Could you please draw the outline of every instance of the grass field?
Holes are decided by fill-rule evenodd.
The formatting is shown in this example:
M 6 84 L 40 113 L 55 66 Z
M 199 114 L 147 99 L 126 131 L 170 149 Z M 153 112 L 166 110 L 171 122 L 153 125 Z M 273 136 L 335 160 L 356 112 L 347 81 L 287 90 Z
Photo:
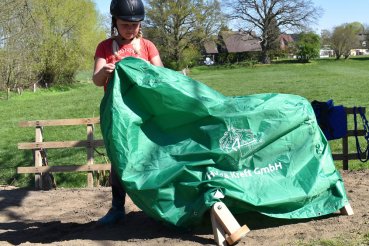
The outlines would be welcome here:
M 310 101 L 314 100 L 325 101 L 332 98 L 336 105 L 355 106 L 364 106 L 369 108 L 368 92 L 369 80 L 369 57 L 360 57 L 347 60 L 318 60 L 305 64 L 301 64 L 288 61 L 280 61 L 271 65 L 255 65 L 250 67 L 235 66 L 231 67 L 201 67 L 193 68 L 189 76 L 204 83 L 228 96 L 243 95 L 262 93 L 285 93 L 301 95 Z M 16 175 L 16 166 L 32 166 L 32 151 L 17 150 L 17 142 L 34 141 L 34 128 L 20 128 L 17 122 L 29 120 L 75 118 L 95 117 L 99 115 L 99 105 L 103 94 L 103 90 L 94 86 L 90 80 L 90 72 L 79 73 L 78 79 L 81 82 L 69 87 L 60 87 L 47 90 L 39 90 L 35 93 L 26 90 L 22 95 L 12 94 L 9 100 L 4 100 L 5 96 L 0 94 L 0 117 L 1 121 L 0 136 L 0 185 L 11 184 L 17 186 L 33 186 L 33 175 Z M 86 131 L 85 126 L 79 127 L 49 127 L 44 130 L 45 141 L 70 140 L 82 140 L 86 138 Z M 48 158 L 51 165 L 74 164 L 86 164 L 86 154 L 84 150 L 63 149 L 65 150 L 48 150 Z M 65 173 L 56 175 L 58 187 L 79 187 L 86 186 L 85 174 Z M 368 163 L 350 162 L 350 167 L 356 169 L 369 167 Z M 331 146 L 334 151 L 340 148 L 340 141 L 332 141 Z M 354 151 L 354 143 L 353 138 L 350 142 L 350 148 Z M 99 157 L 96 162 L 104 162 L 104 158 Z M 99 139 L 99 125 L 96 130 Z M 339 168 L 340 163 L 336 163 Z

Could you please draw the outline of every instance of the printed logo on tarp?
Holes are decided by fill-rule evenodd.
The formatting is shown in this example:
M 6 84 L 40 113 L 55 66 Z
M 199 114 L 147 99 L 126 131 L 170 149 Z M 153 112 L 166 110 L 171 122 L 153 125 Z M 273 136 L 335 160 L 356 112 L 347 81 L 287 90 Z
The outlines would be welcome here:
M 219 143 L 220 147 L 224 152 L 229 153 L 233 151 L 240 152 L 241 157 L 245 157 L 247 153 L 252 150 L 254 145 L 261 141 L 256 138 L 253 132 L 249 129 L 240 129 L 234 128 L 232 127 L 224 133 L 223 137 L 219 140 Z
M 247 169 L 240 171 L 222 171 L 216 170 L 207 172 L 206 175 L 208 179 L 211 179 L 215 177 L 222 177 L 228 179 L 237 179 L 250 177 L 256 175 L 260 175 L 269 174 L 283 169 L 282 163 L 280 162 L 275 162 L 277 163 L 269 164 L 264 167 L 257 167 L 253 170 Z

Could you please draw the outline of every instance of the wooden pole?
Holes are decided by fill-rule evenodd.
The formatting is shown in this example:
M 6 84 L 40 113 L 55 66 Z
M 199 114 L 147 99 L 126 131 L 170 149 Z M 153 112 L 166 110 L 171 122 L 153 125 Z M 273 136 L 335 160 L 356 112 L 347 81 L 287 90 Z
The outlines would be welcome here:
M 94 138 L 93 133 L 93 124 L 87 124 L 87 141 L 91 144 L 88 144 L 87 149 L 87 165 L 93 165 L 94 163 L 94 149 L 93 142 Z M 93 187 L 93 171 L 88 171 L 87 175 L 87 179 L 88 187 L 91 188 Z
M 245 225 L 241 227 L 237 221 L 229 210 L 224 203 L 218 202 L 213 205 L 211 212 L 211 215 L 214 238 L 218 245 L 225 245 L 226 242 L 230 245 L 234 245 L 251 230 Z
M 347 135 L 342 138 L 342 148 L 343 152 L 342 150 L 343 156 L 343 170 L 348 170 L 348 162 L 349 158 L 348 156 L 349 152 L 348 147 L 348 135 Z M 346 123 L 347 121 L 347 112 L 346 114 Z
M 211 214 L 211 218 L 212 228 L 214 236 L 214 239 L 217 245 L 220 246 L 227 246 L 227 242 L 225 236 L 226 238 L 226 234 L 224 230 L 221 225 L 216 218 L 214 213 L 212 211 Z
M 35 149 L 34 151 L 34 155 L 35 167 L 40 167 L 42 166 L 42 162 L 41 149 Z M 42 126 L 36 126 L 35 131 L 35 142 L 43 142 Z M 38 189 L 42 189 L 42 173 L 35 173 L 35 188 Z
M 350 204 L 345 205 L 343 208 L 340 209 L 341 214 L 350 216 L 354 214 L 353 210 Z

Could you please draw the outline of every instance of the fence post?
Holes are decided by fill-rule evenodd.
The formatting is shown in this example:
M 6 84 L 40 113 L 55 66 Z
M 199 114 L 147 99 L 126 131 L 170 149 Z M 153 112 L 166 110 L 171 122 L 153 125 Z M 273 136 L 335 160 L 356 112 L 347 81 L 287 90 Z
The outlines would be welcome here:
M 342 159 L 343 166 L 343 170 L 348 170 L 348 166 L 349 158 L 348 153 L 349 155 L 348 150 L 348 136 L 344 136 L 342 139 L 342 145 L 343 161 Z
M 34 150 L 34 155 L 35 167 L 38 167 L 43 165 L 42 161 L 41 150 L 40 148 Z M 43 142 L 42 126 L 36 126 L 35 131 L 35 142 Z M 35 173 L 35 188 L 38 189 L 42 189 L 42 173 Z
M 87 124 L 87 138 L 88 144 L 86 148 L 87 148 L 87 165 L 93 165 L 94 163 L 94 149 L 93 142 L 94 138 L 93 133 L 93 124 Z M 93 171 L 88 171 L 87 175 L 87 179 L 88 187 L 91 188 L 93 187 Z
M 347 135 L 342 138 L 342 142 L 343 158 L 343 170 L 348 170 L 348 166 L 349 158 L 348 153 L 349 155 L 348 144 L 348 134 L 345 134 Z M 345 107 L 346 115 L 346 122 L 348 122 L 347 110 Z

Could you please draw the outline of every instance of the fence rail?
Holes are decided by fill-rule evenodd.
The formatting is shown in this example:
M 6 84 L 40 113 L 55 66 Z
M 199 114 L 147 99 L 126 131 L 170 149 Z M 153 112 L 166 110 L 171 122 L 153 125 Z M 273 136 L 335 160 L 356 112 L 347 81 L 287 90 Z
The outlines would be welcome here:
M 355 131 L 353 130 L 348 129 L 347 134 L 342 139 L 342 153 L 333 153 L 332 155 L 334 160 L 341 160 L 342 162 L 342 166 L 343 170 L 348 170 L 349 166 L 349 160 L 359 160 L 358 154 L 356 152 L 354 153 L 349 150 L 349 143 L 348 141 L 349 137 L 355 137 Z M 354 115 L 354 108 L 349 108 L 345 107 L 345 109 L 347 120 L 349 115 Z M 358 130 L 357 133 L 358 136 L 363 136 L 365 135 L 365 131 L 363 130 Z M 361 107 L 363 113 L 367 112 L 365 107 Z M 365 158 L 365 156 L 361 156 L 361 158 Z
M 27 150 L 34 150 L 34 167 L 17 167 L 17 173 L 35 173 L 35 189 L 43 189 L 43 182 L 42 175 L 46 173 L 55 172 L 87 172 L 87 181 L 88 187 L 93 187 L 93 176 L 95 172 L 110 170 L 110 164 L 94 164 L 94 148 L 104 146 L 103 140 L 94 140 L 94 124 L 99 124 L 101 119 L 97 118 L 60 119 L 56 120 L 48 120 L 28 121 L 20 122 L 19 127 L 35 127 L 35 142 L 28 142 L 18 143 L 18 149 Z M 45 161 L 45 157 L 42 156 L 42 152 L 46 149 L 58 149 L 60 148 L 86 148 L 86 164 L 82 165 L 75 165 L 77 164 L 58 166 L 49 166 Z M 44 142 L 43 129 L 46 126 L 73 126 L 76 125 L 86 125 L 86 140 L 68 141 L 56 141 Z
M 94 140 L 94 124 L 100 124 L 100 118 L 81 118 L 77 119 L 70 119 L 48 120 L 30 121 L 20 122 L 19 127 L 35 127 L 35 142 L 30 142 L 18 143 L 18 149 L 30 150 L 30 149 L 34 151 L 34 167 L 17 167 L 17 173 L 35 173 L 35 185 L 36 189 L 42 189 L 43 185 L 41 176 L 45 173 L 54 172 L 87 172 L 87 179 L 88 187 L 93 187 L 93 176 L 94 172 L 110 170 L 110 164 L 94 164 L 94 148 L 104 146 L 103 140 Z M 43 149 L 54 149 L 56 148 L 86 148 L 87 154 L 87 163 L 83 165 L 47 166 L 43 161 L 41 153 Z M 87 140 L 69 141 L 65 141 L 43 142 L 43 127 L 48 126 L 71 126 L 73 125 L 86 125 Z M 349 160 L 359 160 L 358 155 L 349 151 L 348 137 L 355 137 L 355 130 L 348 130 L 346 136 L 342 138 L 342 152 L 332 154 L 334 160 L 341 160 L 343 164 L 343 169 L 348 171 L 348 164 Z M 353 108 L 345 108 L 347 115 L 353 115 L 354 111 Z M 358 130 L 358 136 L 364 136 L 365 132 L 364 130 Z M 362 109 L 365 114 L 365 108 L 362 108 Z

